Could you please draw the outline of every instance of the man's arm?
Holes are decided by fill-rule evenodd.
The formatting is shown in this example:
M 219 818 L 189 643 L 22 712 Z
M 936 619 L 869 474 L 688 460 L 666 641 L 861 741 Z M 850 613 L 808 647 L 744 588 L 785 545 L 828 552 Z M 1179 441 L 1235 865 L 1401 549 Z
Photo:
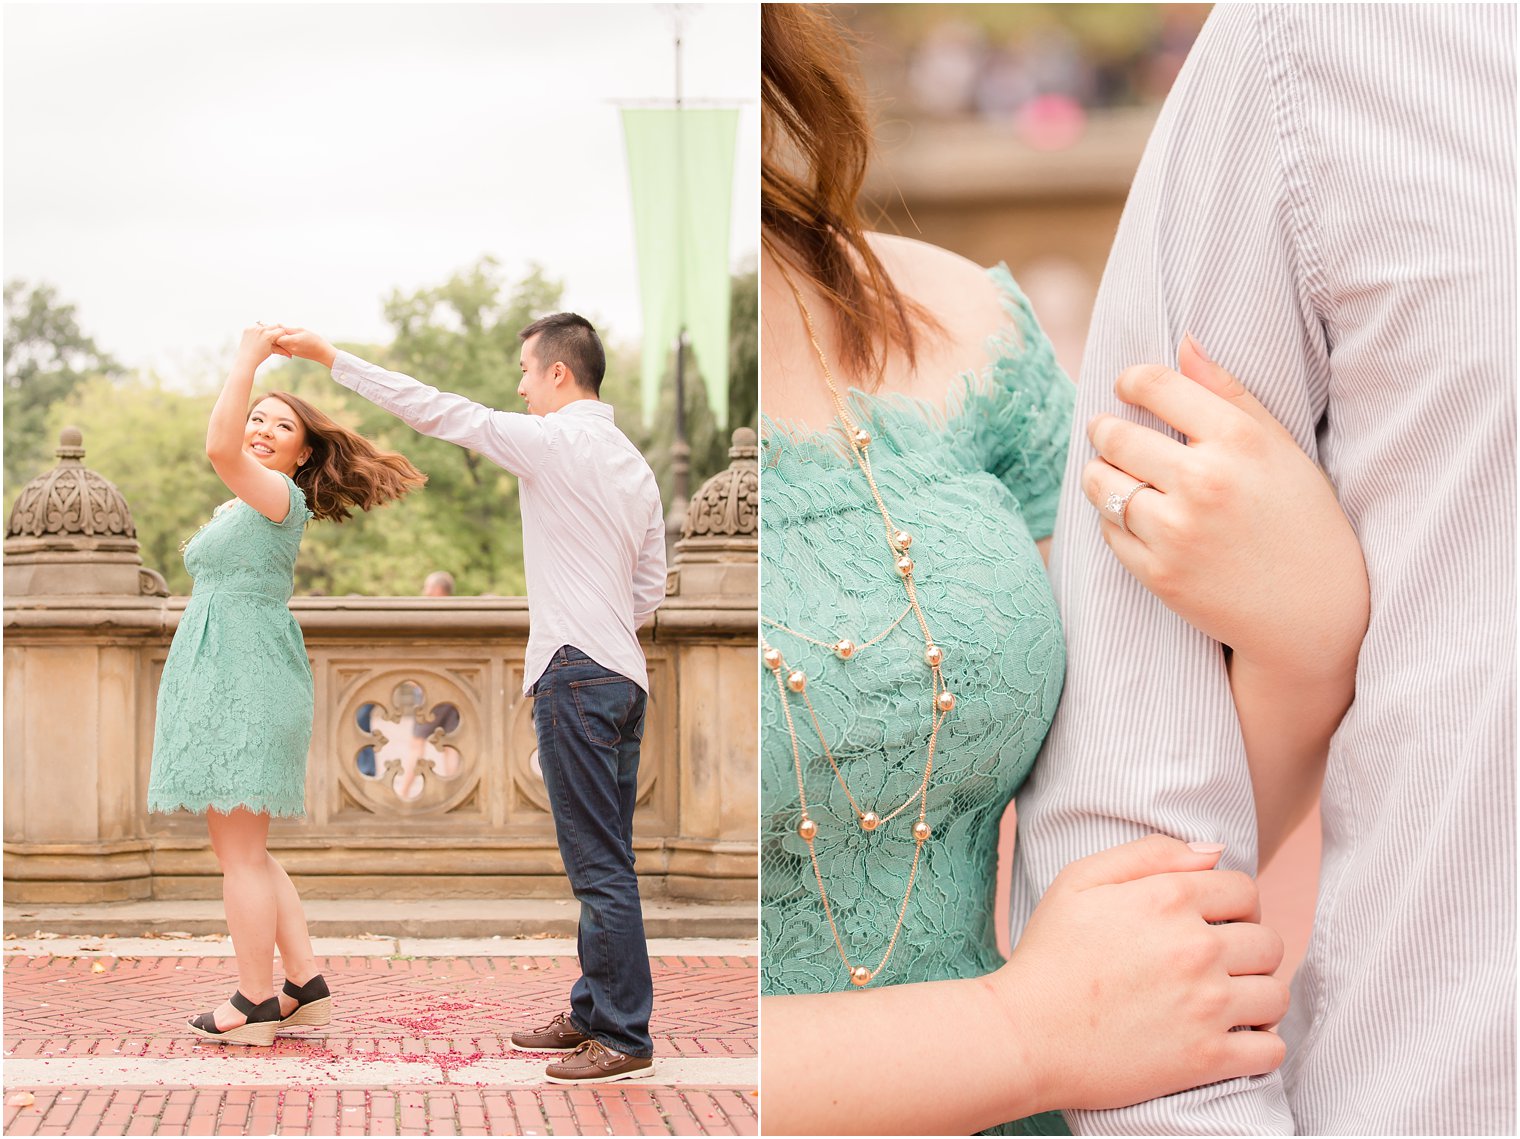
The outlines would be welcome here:
M 634 622 L 636 628 L 643 626 L 652 616 L 666 596 L 666 573 L 665 524 L 662 505 L 656 500 L 646 532 L 633 579 Z
M 1328 353 L 1317 310 L 1306 218 L 1285 160 L 1286 42 L 1274 37 L 1270 10 L 1217 6 L 1164 108 L 1132 188 L 1093 315 L 1055 539 L 1052 578 L 1067 632 L 1068 658 L 1066 688 L 1043 754 L 1019 799 L 1013 918 L 1017 930 L 1061 867 L 1076 858 L 1157 830 L 1188 840 L 1224 842 L 1228 866 L 1256 872 L 1256 803 L 1222 647 L 1168 610 L 1125 570 L 1103 542 L 1099 515 L 1083 497 L 1080 473 L 1094 453 L 1085 425 L 1102 412 L 1165 429 L 1158 419 L 1119 402 L 1114 379 L 1131 364 L 1172 360 L 1177 345 L 1191 332 L 1229 371 L 1252 382 L 1254 393 L 1312 458 L 1325 401 Z M 1219 1083 L 1119 1111 L 1067 1113 L 1075 1132 L 1098 1134 L 1292 1134 L 1293 1124 L 1278 1074 Z
M 547 429 L 541 417 L 495 410 L 456 394 L 440 391 L 404 374 L 390 371 L 333 347 L 318 335 L 298 328 L 280 339 L 278 346 L 296 356 L 314 360 L 330 368 L 334 379 L 373 403 L 397 416 L 418 432 L 460 445 L 481 455 L 520 478 L 530 478 L 548 446 Z

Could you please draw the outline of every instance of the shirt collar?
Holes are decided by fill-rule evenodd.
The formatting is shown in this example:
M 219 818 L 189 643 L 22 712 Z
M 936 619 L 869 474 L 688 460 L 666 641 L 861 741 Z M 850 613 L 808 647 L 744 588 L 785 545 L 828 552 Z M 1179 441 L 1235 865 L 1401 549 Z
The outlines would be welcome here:
M 562 415 L 568 414 L 575 415 L 590 415 L 606 419 L 610 421 L 614 420 L 614 409 L 610 404 L 594 399 L 587 398 L 573 401 L 551 414 Z

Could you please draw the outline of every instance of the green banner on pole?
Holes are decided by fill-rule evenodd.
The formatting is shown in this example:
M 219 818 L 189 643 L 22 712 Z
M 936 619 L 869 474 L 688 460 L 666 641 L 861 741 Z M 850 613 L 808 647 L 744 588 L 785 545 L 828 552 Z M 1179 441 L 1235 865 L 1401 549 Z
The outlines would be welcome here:
M 650 422 L 658 404 L 659 388 L 678 333 L 684 327 L 707 390 L 709 406 L 720 427 L 727 427 L 730 311 L 729 244 L 733 164 L 738 115 L 735 109 L 624 109 L 622 113 L 630 176 L 643 315 L 642 406 L 645 422 Z

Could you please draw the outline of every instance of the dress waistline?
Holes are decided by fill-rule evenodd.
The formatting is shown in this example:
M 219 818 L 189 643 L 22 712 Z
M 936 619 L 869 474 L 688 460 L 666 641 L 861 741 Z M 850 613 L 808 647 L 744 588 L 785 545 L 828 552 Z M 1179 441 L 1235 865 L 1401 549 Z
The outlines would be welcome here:
M 273 602 L 282 605 L 287 605 L 290 599 L 289 595 L 275 595 L 257 591 L 214 588 L 193 588 L 190 597 L 191 601 L 208 597 L 221 596 L 251 597 Z

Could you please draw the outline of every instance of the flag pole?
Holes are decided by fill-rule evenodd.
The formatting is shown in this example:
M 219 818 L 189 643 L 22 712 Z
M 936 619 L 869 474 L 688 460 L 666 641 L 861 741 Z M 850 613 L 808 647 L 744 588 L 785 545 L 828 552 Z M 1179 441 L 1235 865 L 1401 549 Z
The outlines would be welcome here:
M 674 378 L 675 412 L 674 437 L 671 445 L 672 501 L 666 518 L 667 546 L 680 537 L 690 498 L 689 476 L 691 451 L 686 435 L 684 366 L 686 337 L 684 229 L 681 223 L 684 216 L 685 167 L 683 145 L 683 99 L 681 65 L 682 49 L 682 5 L 673 4 L 676 128 L 677 194 L 673 205 L 677 212 L 677 258 L 679 286 L 682 291 L 681 304 L 682 321 L 675 339 L 675 361 Z

